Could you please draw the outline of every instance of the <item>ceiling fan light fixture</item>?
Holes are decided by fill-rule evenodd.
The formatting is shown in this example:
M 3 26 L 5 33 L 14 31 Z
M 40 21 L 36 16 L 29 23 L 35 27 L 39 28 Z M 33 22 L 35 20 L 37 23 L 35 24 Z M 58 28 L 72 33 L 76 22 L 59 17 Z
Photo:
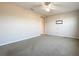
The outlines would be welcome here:
M 50 12 L 50 9 L 48 8 L 44 9 L 48 12 Z

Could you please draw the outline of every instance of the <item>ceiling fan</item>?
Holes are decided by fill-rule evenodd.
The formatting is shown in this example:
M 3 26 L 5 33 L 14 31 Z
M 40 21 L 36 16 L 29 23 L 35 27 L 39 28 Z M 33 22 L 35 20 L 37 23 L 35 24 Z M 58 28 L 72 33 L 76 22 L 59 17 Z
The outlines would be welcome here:
M 42 4 L 43 8 L 48 12 L 52 9 L 56 7 L 55 6 L 53 3 L 49 2 L 45 2 L 43 3 Z
M 41 2 L 41 4 L 39 5 L 34 6 L 32 9 L 33 10 L 35 8 L 40 8 L 40 7 L 48 12 L 52 11 L 50 10 L 55 10 L 55 8 L 61 6 L 60 4 L 56 4 L 53 2 Z

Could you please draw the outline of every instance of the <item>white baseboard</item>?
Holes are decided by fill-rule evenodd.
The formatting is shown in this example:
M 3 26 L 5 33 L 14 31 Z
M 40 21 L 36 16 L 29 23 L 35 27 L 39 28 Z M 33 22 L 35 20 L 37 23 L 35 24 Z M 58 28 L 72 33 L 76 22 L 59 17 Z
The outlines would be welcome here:
M 48 35 L 55 36 L 64 37 L 68 38 L 79 39 L 79 37 L 77 37 L 67 36 L 59 35 L 61 36 L 57 35 L 47 34 Z
M 13 43 L 18 42 L 24 40 L 25 40 L 36 37 L 43 35 L 49 35 L 56 36 L 58 35 L 46 34 L 40 34 L 42 35 L 38 34 L 40 35 L 36 35 L 28 37 L 21 39 L 15 41 L 11 41 L 6 43 L 0 44 L 0 46 L 1 46 Z M 79 37 L 66 37 L 68 38 L 74 38 L 79 39 Z M 66 36 L 58 36 L 60 37 L 64 37 Z
M 6 43 L 0 44 L 0 46 L 1 46 L 13 43 L 18 42 L 20 41 L 29 39 L 40 36 L 41 35 L 34 35 L 36 36 L 32 36 L 21 39 L 15 41 L 11 41 Z

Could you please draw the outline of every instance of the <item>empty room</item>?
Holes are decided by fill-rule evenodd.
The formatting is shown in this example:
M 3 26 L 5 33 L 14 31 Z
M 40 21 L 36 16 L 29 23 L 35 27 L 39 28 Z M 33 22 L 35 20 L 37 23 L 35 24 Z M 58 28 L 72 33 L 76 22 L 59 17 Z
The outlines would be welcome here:
M 0 2 L 0 56 L 79 56 L 79 2 Z

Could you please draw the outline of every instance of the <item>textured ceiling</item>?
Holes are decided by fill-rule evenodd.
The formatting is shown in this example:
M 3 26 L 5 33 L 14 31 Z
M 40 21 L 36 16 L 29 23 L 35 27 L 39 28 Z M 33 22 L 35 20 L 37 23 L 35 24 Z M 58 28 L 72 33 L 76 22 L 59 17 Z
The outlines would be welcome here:
M 16 4 L 23 7 L 31 10 L 32 8 L 33 10 L 33 11 L 42 15 L 46 15 L 45 16 L 57 14 L 67 12 L 77 10 L 79 9 L 79 2 L 54 2 L 54 4 L 59 4 L 59 6 L 55 6 L 55 8 L 49 12 L 48 12 L 43 9 L 38 7 L 36 9 L 35 6 L 41 5 L 41 2 L 16 2 Z

